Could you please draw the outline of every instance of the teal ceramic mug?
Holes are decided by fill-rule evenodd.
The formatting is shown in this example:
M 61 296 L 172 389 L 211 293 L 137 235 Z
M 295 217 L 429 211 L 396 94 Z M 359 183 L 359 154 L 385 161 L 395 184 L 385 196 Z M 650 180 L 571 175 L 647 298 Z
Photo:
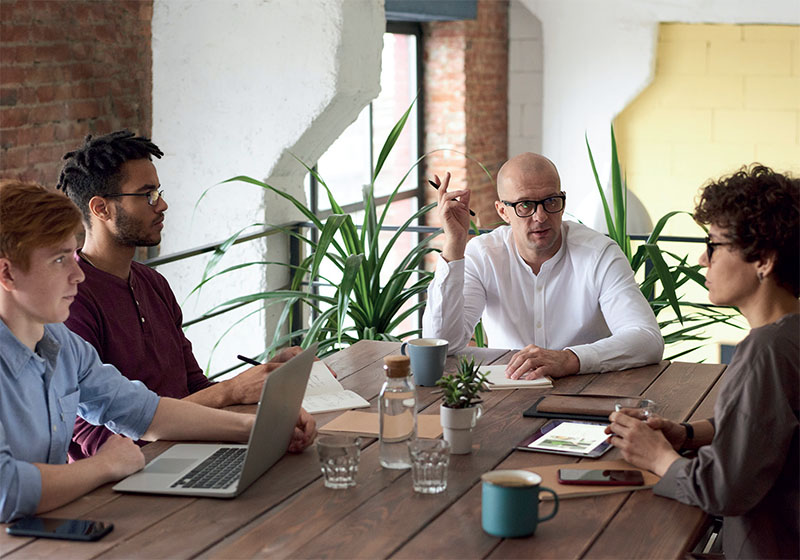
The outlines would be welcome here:
M 482 527 L 486 533 L 499 537 L 521 537 L 533 535 L 539 523 L 553 518 L 558 510 L 558 497 L 554 491 L 541 485 L 541 478 L 538 474 L 524 470 L 497 470 L 482 474 Z M 552 493 L 553 497 L 553 511 L 545 517 L 539 517 L 539 491 Z

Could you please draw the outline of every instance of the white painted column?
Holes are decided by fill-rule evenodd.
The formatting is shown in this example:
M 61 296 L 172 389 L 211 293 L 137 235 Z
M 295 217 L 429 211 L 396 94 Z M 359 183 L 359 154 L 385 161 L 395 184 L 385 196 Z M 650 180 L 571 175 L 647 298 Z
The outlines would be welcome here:
M 542 23 L 518 0 L 511 0 L 508 13 L 509 25 L 508 119 L 508 154 L 509 158 L 524 152 L 540 153 L 542 148 L 542 114 L 543 58 Z
M 155 0 L 153 19 L 153 140 L 167 155 L 155 164 L 169 204 L 161 249 L 163 255 L 216 240 L 254 222 L 281 224 L 301 217 L 287 203 L 252 186 L 226 185 L 217 187 L 195 208 L 202 191 L 219 182 L 239 174 L 265 180 L 304 201 L 303 170 L 289 152 L 312 164 L 379 91 L 380 58 L 385 21 L 382 0 L 261 0 Z M 215 354 L 216 369 L 232 364 L 237 353 L 254 353 L 263 349 L 264 332 L 270 339 L 273 333 L 261 314 L 254 315 Z M 195 317 L 215 304 L 238 295 L 265 289 L 264 278 L 253 269 L 234 284 L 209 284 L 201 298 L 190 300 L 184 307 L 185 318 Z M 170 282 L 180 302 L 199 281 L 206 258 L 165 266 L 160 269 Z M 284 237 L 268 247 L 263 241 L 240 246 L 227 257 L 221 268 L 247 260 L 287 260 Z M 204 363 L 217 336 L 234 321 L 229 317 L 188 329 L 198 358 Z M 282 276 L 269 272 L 270 281 L 280 281 Z

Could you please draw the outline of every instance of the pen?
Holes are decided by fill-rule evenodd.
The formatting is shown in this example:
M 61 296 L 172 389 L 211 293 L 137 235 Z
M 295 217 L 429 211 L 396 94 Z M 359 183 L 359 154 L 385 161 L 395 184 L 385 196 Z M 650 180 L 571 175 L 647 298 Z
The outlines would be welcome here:
M 251 365 L 253 366 L 257 366 L 262 365 L 261 363 L 255 360 L 254 360 L 242 355 L 237 355 L 237 359 L 241 360 L 241 361 Z
M 433 187 L 438 190 L 439 186 L 434 181 L 430 180 L 428 180 L 429 184 Z M 470 209 L 469 208 L 469 212 L 472 217 L 476 216 L 476 214 Z

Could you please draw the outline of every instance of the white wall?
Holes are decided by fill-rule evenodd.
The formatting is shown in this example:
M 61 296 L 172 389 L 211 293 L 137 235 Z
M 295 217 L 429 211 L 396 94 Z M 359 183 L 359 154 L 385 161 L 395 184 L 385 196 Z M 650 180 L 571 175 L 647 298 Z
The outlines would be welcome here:
M 519 0 L 542 22 L 544 46 L 543 134 L 542 151 L 558 165 L 564 187 L 570 194 L 570 200 L 579 202 L 569 210 L 589 225 L 595 225 L 596 207 L 599 202 L 584 142 L 584 133 L 588 133 L 601 181 L 609 176 L 610 146 L 609 127 L 616 115 L 650 83 L 654 75 L 655 51 L 659 22 L 710 23 L 749 23 L 800 24 L 800 2 L 793 0 L 620 0 Z
M 518 0 L 511 0 L 508 13 L 509 25 L 508 119 L 508 154 L 509 158 L 524 152 L 541 153 L 542 145 L 543 47 L 541 22 Z
M 206 188 L 240 173 L 268 182 L 303 200 L 303 169 L 288 152 L 312 164 L 379 91 L 380 59 L 385 22 L 382 0 L 235 0 L 155 0 L 152 26 L 153 64 L 153 140 L 165 151 L 165 157 L 156 164 L 169 205 L 161 252 L 167 254 L 227 237 L 232 232 L 253 222 L 284 223 L 300 217 L 287 203 L 252 186 L 235 185 L 216 187 L 195 211 L 195 203 Z M 263 349 L 264 330 L 271 337 L 270 325 L 257 315 L 219 351 L 219 368 L 231 364 L 236 353 L 255 353 Z M 191 300 L 184 307 L 185 318 L 192 318 L 225 299 L 264 288 L 264 279 L 253 271 L 224 294 L 210 284 L 201 300 Z M 167 265 L 159 269 L 169 280 L 180 302 L 201 277 L 203 259 L 193 259 L 191 264 Z M 249 259 L 287 260 L 284 239 L 271 241 L 267 250 L 263 241 L 238 250 L 223 265 L 228 266 Z M 232 322 L 229 318 L 187 331 L 202 366 L 217 335 Z M 268 274 L 277 282 L 282 275 Z

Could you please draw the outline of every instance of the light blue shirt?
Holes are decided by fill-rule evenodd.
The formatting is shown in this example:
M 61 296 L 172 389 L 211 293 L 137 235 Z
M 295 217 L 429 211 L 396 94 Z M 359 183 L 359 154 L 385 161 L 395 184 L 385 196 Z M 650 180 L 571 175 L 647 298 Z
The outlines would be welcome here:
M 32 463 L 65 464 L 76 415 L 95 425 L 103 424 L 111 430 L 136 440 L 148 429 L 158 405 L 159 397 L 140 382 L 127 380 L 113 366 L 101 363 L 94 348 L 61 324 L 46 324 L 44 335 L 33 352 L 14 336 L 4 322 L 0 319 L 0 523 L 35 512 L 41 497 L 41 473 Z

